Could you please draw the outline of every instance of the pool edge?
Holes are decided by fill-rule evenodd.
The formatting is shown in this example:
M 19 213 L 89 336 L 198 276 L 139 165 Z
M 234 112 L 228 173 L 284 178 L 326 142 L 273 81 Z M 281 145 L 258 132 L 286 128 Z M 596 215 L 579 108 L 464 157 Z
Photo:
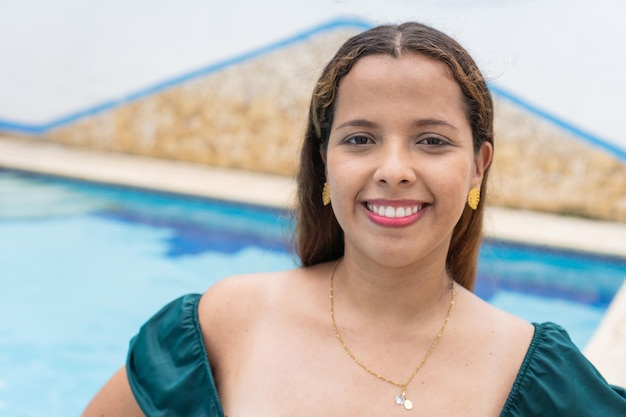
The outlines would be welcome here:
M 594 334 L 584 349 L 584 353 L 587 357 L 598 369 L 601 373 L 609 382 L 626 388 L 626 343 L 626 329 L 623 324 L 626 319 L 626 282 L 624 282 L 612 302 Z

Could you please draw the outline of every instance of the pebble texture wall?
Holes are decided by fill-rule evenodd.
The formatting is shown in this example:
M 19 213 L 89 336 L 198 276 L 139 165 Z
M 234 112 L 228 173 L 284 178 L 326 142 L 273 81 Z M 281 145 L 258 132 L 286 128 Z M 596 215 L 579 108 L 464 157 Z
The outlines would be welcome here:
M 335 29 L 195 79 L 108 111 L 85 118 L 47 133 L 44 138 L 52 141 L 93 148 L 287 175 L 293 175 L 297 169 L 298 152 L 305 125 L 311 90 L 322 68 L 342 42 L 357 31 L 350 29 Z M 611 220 L 626 221 L 626 163 L 512 104 L 496 98 L 496 154 L 490 187 L 489 203 L 502 206 L 538 210 Z
M 493 169 L 491 202 L 497 205 L 575 215 L 626 222 L 626 161 L 620 160 L 611 154 L 567 132 L 545 120 L 538 118 L 503 100 L 496 100 L 496 154 Z

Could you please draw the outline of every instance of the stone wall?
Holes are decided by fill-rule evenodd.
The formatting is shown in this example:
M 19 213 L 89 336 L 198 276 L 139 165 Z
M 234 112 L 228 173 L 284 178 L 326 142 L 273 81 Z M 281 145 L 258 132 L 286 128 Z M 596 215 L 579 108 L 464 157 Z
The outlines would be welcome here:
M 504 100 L 496 100 L 496 118 L 495 122 L 496 148 L 491 185 L 490 201 L 497 205 L 575 215 L 609 220 L 626 221 L 626 162 L 544 120 L 532 115 Z
M 150 96 L 129 103 L 104 113 L 88 117 L 48 133 L 45 137 L 52 141 L 109 150 L 202 163 L 232 168 L 255 170 L 292 176 L 296 169 L 300 143 L 304 132 L 311 92 L 323 66 L 337 49 L 356 30 L 342 29 L 319 34 L 307 40 L 268 53 L 256 58 L 186 82 Z
M 336 29 L 310 38 L 213 73 L 193 79 L 179 85 L 99 114 L 93 115 L 47 133 L 44 138 L 52 141 L 93 148 L 287 175 L 293 175 L 297 167 L 297 156 L 306 120 L 310 93 L 323 65 L 345 39 L 357 31 L 353 29 Z M 538 210 L 611 220 L 626 221 L 626 163 L 504 100 L 496 100 L 496 154 L 490 187 L 490 203 L 503 206 Z

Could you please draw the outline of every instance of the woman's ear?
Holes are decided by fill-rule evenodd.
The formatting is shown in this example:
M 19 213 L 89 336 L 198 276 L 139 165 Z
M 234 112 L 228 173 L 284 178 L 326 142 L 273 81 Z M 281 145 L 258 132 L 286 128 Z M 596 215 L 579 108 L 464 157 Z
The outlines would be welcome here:
M 484 142 L 481 146 L 480 150 L 476 153 L 475 158 L 475 168 L 474 177 L 472 182 L 472 186 L 479 186 L 482 182 L 485 172 L 490 165 L 492 161 L 493 153 L 493 145 L 489 142 Z

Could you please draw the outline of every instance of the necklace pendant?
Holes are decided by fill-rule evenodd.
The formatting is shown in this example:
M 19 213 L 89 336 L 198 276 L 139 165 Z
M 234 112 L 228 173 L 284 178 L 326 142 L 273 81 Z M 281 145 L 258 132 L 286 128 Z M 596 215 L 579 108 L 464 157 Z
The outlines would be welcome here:
M 395 397 L 395 401 L 397 405 L 399 405 L 403 406 L 406 410 L 410 410 L 413 408 L 413 404 L 411 400 L 407 399 L 405 393 L 402 393 Z
M 406 410 L 411 410 L 413 408 L 413 404 L 411 400 L 405 399 L 403 405 Z
M 409 400 L 406 399 L 406 395 L 403 391 L 402 393 L 397 395 L 396 398 L 396 404 L 403 406 L 405 410 L 409 410 L 413 409 L 413 401 Z

